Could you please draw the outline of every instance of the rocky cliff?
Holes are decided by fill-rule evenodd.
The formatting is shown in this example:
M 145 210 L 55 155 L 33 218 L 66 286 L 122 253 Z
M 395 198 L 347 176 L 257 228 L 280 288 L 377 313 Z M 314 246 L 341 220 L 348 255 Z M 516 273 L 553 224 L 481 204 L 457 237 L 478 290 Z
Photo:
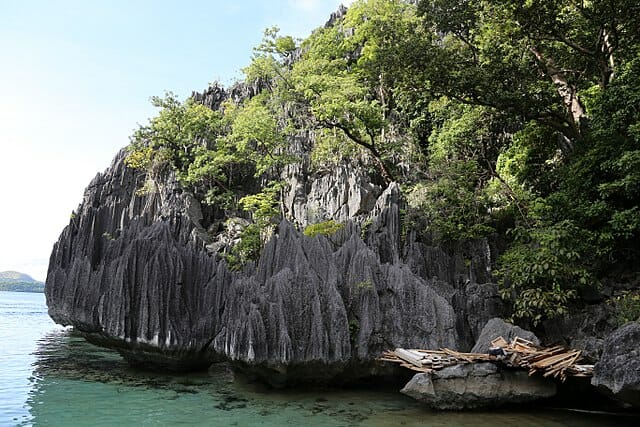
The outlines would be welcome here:
M 125 165 L 123 149 L 105 172 L 96 176 L 86 190 L 83 200 L 52 251 L 45 292 L 50 315 L 58 324 L 72 325 L 92 342 L 118 349 L 132 364 L 183 370 L 201 368 L 219 359 L 227 359 L 275 384 L 302 380 L 329 381 L 336 377 L 367 376 L 380 370 L 373 360 L 382 350 L 396 346 L 432 348 L 443 346 L 466 349 L 472 346 L 486 320 L 502 313 L 494 284 L 487 283 L 491 252 L 484 241 L 451 251 L 417 242 L 403 230 L 400 195 L 396 183 L 382 189 L 349 165 L 315 176 L 305 175 L 299 170 L 291 176 L 291 195 L 288 200 L 292 222 L 284 220 L 265 247 L 258 262 L 233 273 L 219 255 L 209 252 L 211 212 L 178 184 L 170 170 L 160 172 L 156 190 L 142 194 L 138 190 L 146 177 Z M 331 217 L 347 225 L 333 236 L 306 237 L 293 225 Z
M 408 129 L 409 116 L 388 102 L 383 74 L 371 74 L 381 82 L 374 94 L 367 81 L 364 100 L 391 110 L 365 109 L 379 119 L 366 124 L 348 95 L 331 121 L 313 113 L 314 108 L 334 109 L 320 98 L 308 95 L 318 74 L 304 68 L 298 78 L 308 82 L 294 91 L 296 101 L 277 99 L 277 108 L 257 103 L 268 112 L 271 145 L 258 144 L 255 136 L 232 139 L 234 125 L 205 116 L 216 123 L 216 132 L 171 134 L 167 145 L 155 144 L 150 133 L 142 138 L 139 155 L 149 149 L 165 160 L 150 157 L 145 171 L 131 169 L 125 164 L 126 150 L 119 152 L 108 169 L 89 184 L 82 202 L 52 251 L 45 291 L 51 317 L 58 323 L 72 325 L 92 342 L 119 350 L 131 364 L 175 370 L 201 369 L 218 360 L 226 360 L 277 385 L 301 381 L 341 381 L 385 373 L 385 367 L 374 361 L 383 350 L 395 347 L 449 348 L 486 350 L 487 340 L 480 334 L 487 321 L 507 314 L 491 277 L 497 249 L 486 240 L 435 245 L 425 229 L 442 214 L 440 210 L 411 219 L 394 176 L 404 183 L 435 182 L 439 176 L 460 175 L 455 161 L 434 172 L 424 168 L 427 141 L 438 133 L 424 134 L 425 129 Z M 614 296 L 615 285 L 607 292 L 594 289 L 570 307 L 572 315 L 543 322 L 535 331 L 544 343 L 559 343 L 583 350 L 595 360 L 601 357 L 614 358 L 614 369 L 605 362 L 597 364 L 595 384 L 613 394 L 634 395 L 628 399 L 637 402 L 638 376 L 626 375 L 622 354 L 630 353 L 629 366 L 637 362 L 636 345 L 623 346 L 628 337 L 635 344 L 638 336 L 636 329 L 611 334 L 618 325 L 605 297 Z M 282 219 L 257 258 L 236 271 L 240 263 L 228 264 L 224 255 L 238 242 L 243 225 L 249 224 L 247 212 L 240 212 L 238 199 L 276 181 L 285 183 L 276 204 Z M 232 161 L 210 160 L 209 179 L 236 203 L 233 208 L 201 203 L 212 188 L 211 181 L 181 185 L 201 150 L 213 155 L 222 135 L 243 145 L 257 145 L 251 150 L 233 150 Z M 247 83 L 239 83 L 226 89 L 216 85 L 192 96 L 194 101 L 222 114 L 227 100 L 238 106 L 275 89 L 268 72 Z M 476 199 L 487 189 L 498 159 L 469 159 L 490 169 L 464 177 L 463 187 L 484 176 L 470 194 L 470 209 L 483 214 L 456 221 L 456 229 L 481 225 L 489 219 L 504 227 L 499 218 L 511 206 L 491 207 Z M 313 164 L 311 150 L 321 144 L 321 130 L 340 130 L 358 147 L 321 165 Z M 307 238 L 303 228 L 329 220 L 342 224 L 339 232 Z M 304 56 L 300 47 L 285 51 L 275 64 L 290 71 Z M 364 71 L 353 70 L 361 48 L 340 53 L 348 58 L 341 72 L 352 77 Z M 273 161 L 267 169 L 257 168 L 257 159 L 280 156 L 295 160 Z M 401 142 L 405 137 L 412 141 L 382 153 L 374 145 Z M 510 125 L 486 131 L 501 142 Z M 341 7 L 328 21 L 326 29 L 340 21 L 347 11 Z M 370 137 L 370 143 L 351 132 L 341 120 L 354 121 L 358 135 Z M 349 78 L 336 86 L 327 86 L 337 93 L 353 85 Z M 233 179 L 216 169 L 246 169 Z M 451 145 L 442 152 L 453 159 L 460 157 Z M 460 184 L 454 179 L 443 190 L 456 192 Z M 498 318 L 487 325 L 498 331 L 504 326 Z M 337 34 L 354 35 L 354 28 L 343 28 Z M 385 162 L 393 165 L 393 174 L 386 173 Z M 457 199 L 448 202 L 463 211 Z M 464 131 L 459 142 L 469 143 Z M 394 55 L 395 41 L 386 53 Z M 347 141 L 333 137 L 333 145 Z M 483 211 L 498 213 L 493 219 Z M 424 199 L 426 207 L 436 199 Z M 485 141 L 484 130 L 476 136 Z

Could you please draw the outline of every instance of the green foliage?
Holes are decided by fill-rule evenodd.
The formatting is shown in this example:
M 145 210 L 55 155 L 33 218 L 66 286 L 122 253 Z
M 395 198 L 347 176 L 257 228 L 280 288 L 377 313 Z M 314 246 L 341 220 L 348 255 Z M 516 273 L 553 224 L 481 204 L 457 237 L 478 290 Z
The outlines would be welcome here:
M 272 168 L 284 165 L 290 159 L 282 151 L 282 147 L 285 141 L 285 137 L 279 127 L 275 113 L 269 108 L 267 96 L 263 94 L 254 97 L 244 102 L 244 104 L 228 110 L 227 114 L 232 117 L 231 133 L 228 138 L 233 144 L 238 154 L 250 160 L 255 166 L 255 177 L 260 176 Z
M 186 178 L 189 166 L 207 143 L 212 143 L 220 133 L 221 127 L 221 115 L 190 99 L 183 103 L 171 92 L 167 92 L 163 98 L 155 96 L 151 98 L 152 105 L 160 109 L 159 115 L 149 120 L 149 125 L 141 126 L 134 132 L 128 160 L 129 164 L 134 167 L 147 167 L 151 161 L 156 152 L 162 153 L 176 170 L 181 180 Z
M 240 239 L 239 243 L 235 245 L 227 255 L 226 260 L 231 271 L 240 271 L 247 262 L 252 261 L 256 261 L 259 257 L 263 244 L 261 234 L 261 227 L 257 224 L 253 223 L 244 228 L 240 235 Z
M 413 215 L 420 214 L 427 225 L 427 231 L 439 241 L 472 240 L 483 237 L 493 232 L 491 210 L 511 202 L 495 196 L 503 189 L 490 186 L 492 177 L 496 176 L 493 168 L 500 146 L 504 144 L 502 135 L 504 127 L 508 125 L 508 121 L 495 112 L 484 107 L 468 106 L 442 97 L 431 102 L 429 106 L 433 127 L 429 140 L 429 146 L 427 151 L 429 164 L 429 177 L 411 186 L 407 199 Z
M 299 41 L 290 36 L 280 36 L 278 26 L 265 29 L 263 38 L 261 44 L 254 48 L 254 54 L 251 62 L 243 71 L 247 82 L 261 82 L 271 86 L 272 90 L 277 88 L 278 84 L 287 80 L 287 69 L 285 62 L 293 53 L 298 47 Z M 283 95 L 282 90 L 278 95 Z
M 594 261 L 593 270 L 605 271 L 611 267 L 612 262 L 633 265 L 639 254 L 640 225 L 638 200 L 640 200 L 640 135 L 635 131 L 640 125 L 640 113 L 637 108 L 640 97 L 640 58 L 631 61 L 611 84 L 607 91 L 602 92 L 593 108 L 592 130 L 585 138 L 584 145 L 572 161 L 562 170 L 559 190 L 548 197 L 548 204 L 554 208 L 548 215 L 554 220 L 568 218 L 584 228 L 592 231 L 591 241 L 598 256 Z
M 621 295 L 616 297 L 613 301 L 617 314 L 617 321 L 620 326 L 628 322 L 635 321 L 640 321 L 640 293 L 637 291 L 626 291 Z
M 489 224 L 488 203 L 485 197 L 477 193 L 472 175 L 476 173 L 476 167 L 474 163 L 460 161 L 450 165 L 436 180 L 415 185 L 412 190 L 407 196 L 407 200 L 411 208 L 419 211 L 425 219 L 428 225 L 428 231 L 432 233 L 436 240 L 443 242 L 449 241 L 478 239 L 491 233 L 493 229 Z
M 155 182 L 151 177 L 147 177 L 145 180 L 143 185 L 136 190 L 135 194 L 139 196 L 141 196 L 155 193 L 157 189 L 156 183 Z
M 303 232 L 305 236 L 310 237 L 314 237 L 320 235 L 326 236 L 330 236 L 334 234 L 344 228 L 344 223 L 339 223 L 333 220 L 329 220 L 324 222 L 308 225 Z
M 361 238 L 363 241 L 366 240 L 367 234 L 368 234 L 370 229 L 373 224 L 373 219 L 371 218 L 367 218 L 361 225 Z
M 349 143 L 347 138 L 342 131 L 333 128 L 331 129 L 320 129 L 315 132 L 315 142 L 311 156 L 311 163 L 315 170 L 331 169 L 349 159 L 356 158 L 364 152 L 362 148 L 354 144 Z
M 251 82 L 264 80 L 265 81 L 271 80 L 277 77 L 277 70 L 279 66 L 273 57 L 269 56 L 257 56 L 252 60 L 251 64 L 244 68 L 243 72 L 247 81 Z
M 553 130 L 534 122 L 529 122 L 522 129 L 515 133 L 509 146 L 501 152 L 496 163 L 496 172 L 514 188 L 520 187 L 522 191 L 519 196 L 524 197 L 535 195 L 545 196 L 558 187 L 558 176 L 562 162 L 562 156 L 558 151 L 557 144 L 558 134 Z
M 358 1 L 352 5 L 343 19 L 332 26 L 316 30 L 302 45 L 303 57 L 293 65 L 290 76 L 290 86 L 307 105 L 318 127 L 339 130 L 350 143 L 359 146 L 372 160 L 382 177 L 388 182 L 395 179 L 390 160 L 399 147 L 400 139 L 388 137 L 396 133 L 396 123 L 393 112 L 396 106 L 395 91 L 399 85 L 398 72 L 402 69 L 397 54 L 399 49 L 417 49 L 417 34 L 422 34 L 418 27 L 414 7 L 398 1 L 381 0 Z M 324 148 L 324 152 L 331 153 L 336 151 Z M 340 140 L 336 138 L 334 142 L 340 144 Z
M 374 286 L 372 281 L 370 280 L 364 280 L 366 281 L 358 282 L 355 286 L 355 287 L 362 290 L 367 289 L 372 289 L 373 287 Z
M 588 120 L 581 95 L 595 83 L 606 89 L 615 73 L 616 60 L 628 54 L 627 48 L 638 41 L 629 29 L 638 27 L 638 5 L 628 1 L 606 1 L 576 2 L 571 0 L 514 2 L 509 0 L 480 1 L 422 0 L 418 5 L 426 27 L 436 31 L 439 35 L 421 59 L 432 87 L 440 93 L 447 94 L 476 105 L 487 105 L 532 119 L 551 127 L 570 140 L 580 136 L 583 130 L 583 121 Z M 570 144 L 564 148 L 567 153 L 572 152 Z
M 149 178 L 153 179 L 154 171 L 166 163 L 174 170 L 180 182 L 198 193 L 202 193 L 204 201 L 215 203 L 229 197 L 234 178 L 230 173 L 233 169 L 242 170 L 237 166 L 246 162 L 246 158 L 222 137 L 224 131 L 222 113 L 213 111 L 191 99 L 181 103 L 173 93 L 167 92 L 164 98 L 152 97 L 152 104 L 160 110 L 157 116 L 151 119 L 148 125 L 141 126 L 133 133 L 126 162 L 129 167 L 144 169 L 149 173 Z M 153 187 L 148 178 L 141 192 L 146 192 Z
M 498 268 L 504 298 L 513 303 L 515 317 L 535 322 L 565 314 L 580 289 L 615 270 L 634 268 L 640 252 L 640 37 L 640 5 L 630 0 L 577 2 L 570 0 L 486 1 L 422 0 L 417 3 L 394 0 L 360 0 L 353 3 L 345 16 L 300 42 L 269 27 L 244 72 L 247 82 L 262 91 L 251 98 L 227 100 L 218 112 L 189 100 L 180 103 L 172 93 L 152 100 L 160 114 L 135 132 L 126 162 L 129 167 L 146 170 L 150 189 L 156 176 L 172 169 L 182 184 L 204 202 L 223 208 L 250 212 L 254 223 L 244 229 L 242 240 L 227 257 L 235 270 L 257 257 L 270 229 L 279 217 L 280 178 L 285 166 L 298 160 L 290 155 L 289 141 L 305 133 L 311 136 L 311 170 L 321 173 L 345 162 L 375 168 L 374 184 L 400 181 L 410 206 L 401 212 L 402 236 L 415 226 L 441 241 L 469 240 L 511 230 L 503 239 L 507 248 Z M 344 226 L 331 221 L 306 227 L 306 235 L 331 235 Z
M 263 188 L 261 192 L 248 196 L 243 197 L 239 202 L 241 206 L 244 210 L 252 212 L 254 221 L 259 225 L 265 228 L 280 213 L 279 206 L 279 194 L 283 186 L 282 182 L 273 182 Z
M 131 145 L 127 147 L 128 154 L 125 160 L 125 164 L 129 167 L 133 169 L 147 169 L 150 167 L 153 157 L 154 152 L 153 148 L 149 147 Z
M 190 99 L 182 103 L 172 93 L 167 93 L 164 98 L 154 97 L 151 102 L 161 110 L 146 126 L 141 126 L 133 135 L 126 162 L 129 167 L 142 169 L 148 171 L 148 178 L 140 193 L 146 193 L 153 188 L 153 179 L 156 170 L 162 170 L 162 165 L 169 165 L 175 172 L 181 184 L 193 191 L 203 202 L 228 208 L 236 204 L 248 180 L 275 171 L 293 159 L 283 151 L 285 136 L 278 123 L 276 112 L 268 95 L 260 94 L 241 103 L 226 102 L 222 111 L 214 111 Z
M 297 47 L 298 42 L 292 36 L 280 36 L 278 27 L 274 26 L 265 29 L 263 39 L 260 45 L 255 49 L 255 53 L 276 55 L 282 58 L 291 55 Z
M 498 274 L 502 297 L 514 302 L 514 317 L 529 320 L 536 324 L 546 318 L 552 318 L 564 315 L 568 312 L 568 303 L 577 296 L 577 291 L 580 287 L 593 286 L 596 282 L 589 269 L 591 247 L 587 244 L 589 232 L 577 227 L 568 220 L 547 226 L 541 226 L 531 229 L 517 229 L 515 243 L 500 257 Z
M 429 178 L 414 190 L 414 206 L 418 204 L 443 235 L 454 236 L 455 224 L 490 224 L 485 216 L 462 216 L 454 206 L 463 212 L 488 210 L 493 220 L 506 213 L 516 226 L 510 246 L 499 262 L 503 296 L 514 303 L 515 316 L 535 322 L 565 314 L 572 299 L 577 297 L 577 289 L 611 272 L 613 265 L 630 267 L 639 254 L 640 134 L 637 105 L 640 101 L 638 54 L 639 4 L 627 0 L 579 2 L 569 0 L 512 2 L 507 0 L 483 1 L 423 0 L 418 3 L 424 27 L 434 34 L 427 48 L 404 58 L 415 71 L 415 77 L 436 96 L 446 95 L 448 102 L 430 101 L 430 115 L 417 116 L 429 131 Z M 430 204 L 433 196 L 443 198 L 441 203 Z M 492 115 L 498 125 L 485 126 Z M 466 196 L 454 198 L 455 191 Z

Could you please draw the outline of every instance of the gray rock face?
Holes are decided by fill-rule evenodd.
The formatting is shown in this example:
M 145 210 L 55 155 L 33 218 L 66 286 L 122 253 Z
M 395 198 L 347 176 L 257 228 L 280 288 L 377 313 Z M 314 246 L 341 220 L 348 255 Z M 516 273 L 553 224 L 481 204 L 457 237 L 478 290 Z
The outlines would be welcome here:
M 496 338 L 502 336 L 505 340 L 510 341 L 517 336 L 532 342 L 538 346 L 540 343 L 539 339 L 531 332 L 508 323 L 499 318 L 493 318 L 486 323 L 475 345 L 471 351 L 475 353 L 487 353 L 490 346 L 490 342 Z
M 615 331 L 605 339 L 601 359 L 595 364 L 592 385 L 602 388 L 613 394 L 618 399 L 640 408 L 640 322 L 629 322 Z
M 456 410 L 498 406 L 509 403 L 515 403 L 528 402 L 554 396 L 556 392 L 555 383 L 536 377 L 529 377 L 525 371 L 515 371 L 499 370 L 494 364 L 488 363 L 455 365 L 430 374 L 425 373 L 415 375 L 412 379 L 400 392 L 427 404 L 432 409 L 449 410 Z
M 361 216 L 366 216 L 374 207 L 383 190 L 381 186 L 373 184 L 366 173 L 343 165 L 316 177 L 311 176 L 302 168 L 296 168 L 295 174 L 291 174 L 289 181 L 291 188 L 286 197 L 284 202 L 290 217 L 293 222 L 302 226 L 324 221 L 329 218 L 339 222 L 343 222 Z
M 479 305 L 479 312 L 467 319 L 467 310 L 458 310 L 455 296 L 461 286 L 445 282 L 452 276 L 465 277 L 456 258 L 434 250 L 426 267 L 432 277 L 425 278 L 412 267 L 419 262 L 410 255 L 402 256 L 401 225 L 398 188 L 394 184 L 385 190 L 358 191 L 357 176 L 353 172 L 335 173 L 331 181 L 311 183 L 310 189 L 336 186 L 341 196 L 337 217 L 347 220 L 355 211 L 370 218 L 366 236 L 357 224 L 348 222 L 343 230 L 332 236 L 308 238 L 284 220 L 264 249 L 257 265 L 250 264 L 241 272 L 229 272 L 226 263 L 208 249 L 218 244 L 206 230 L 213 222 L 211 208 L 202 207 L 194 197 L 182 190 L 169 171 L 160 172 L 155 191 L 144 195 L 137 192 L 146 177 L 124 166 L 124 151 L 117 156 L 109 169 L 92 180 L 76 213 L 55 244 L 50 261 L 46 289 L 49 314 L 59 324 L 72 325 L 94 343 L 118 349 L 132 364 L 183 370 L 201 368 L 218 359 L 228 359 L 277 385 L 298 380 L 329 381 L 336 376 L 367 375 L 377 369 L 375 359 L 383 349 L 398 347 L 416 348 L 463 347 L 475 333 L 470 325 L 493 309 Z M 463 287 L 482 296 L 483 285 L 463 282 Z
M 589 358 L 594 362 L 600 359 L 603 349 L 605 338 L 617 329 L 615 309 L 611 304 L 600 304 L 588 305 L 582 309 L 574 311 L 570 315 L 560 318 L 551 320 L 544 322 L 545 340 L 551 343 L 559 343 L 569 347 L 581 350 L 583 355 Z
M 505 306 L 498 294 L 498 286 L 491 283 L 491 270 L 492 250 L 485 240 L 462 243 L 446 250 L 442 247 L 414 241 L 411 232 L 404 251 L 404 259 L 415 273 L 426 280 L 441 295 L 453 306 L 457 314 L 457 328 L 460 336 L 459 351 L 469 351 L 479 337 L 481 331 L 489 319 L 505 315 Z

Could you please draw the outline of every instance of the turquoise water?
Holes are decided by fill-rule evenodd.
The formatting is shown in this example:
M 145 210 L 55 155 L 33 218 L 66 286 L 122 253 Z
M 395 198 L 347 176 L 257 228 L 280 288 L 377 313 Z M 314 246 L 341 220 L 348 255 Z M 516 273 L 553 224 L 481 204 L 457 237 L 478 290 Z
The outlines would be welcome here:
M 155 374 L 130 369 L 116 353 L 90 345 L 70 331 L 53 324 L 47 317 L 43 294 L 0 292 L 0 426 L 178 426 L 182 425 L 225 426 L 517 426 L 639 426 L 637 418 L 603 416 L 551 410 L 472 412 L 468 413 L 441 413 L 428 411 L 419 404 L 393 391 L 315 389 L 273 390 L 235 374 L 224 364 L 215 366 L 205 373 L 182 375 Z

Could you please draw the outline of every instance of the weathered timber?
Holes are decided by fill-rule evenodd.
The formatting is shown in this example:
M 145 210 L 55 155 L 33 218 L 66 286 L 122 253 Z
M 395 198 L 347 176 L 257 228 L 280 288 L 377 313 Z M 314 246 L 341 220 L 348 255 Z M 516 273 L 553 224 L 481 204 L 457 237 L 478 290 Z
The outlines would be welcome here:
M 563 382 L 568 376 L 589 377 L 593 375 L 593 365 L 578 364 L 582 357 L 581 351 L 568 349 L 558 346 L 546 348 L 538 346 L 527 340 L 516 337 L 509 343 L 502 336 L 491 341 L 491 346 L 501 348 L 507 357 L 497 357 L 492 355 L 480 353 L 463 353 L 447 348 L 443 348 L 439 350 L 407 349 L 398 348 L 393 351 L 385 351 L 378 360 L 385 362 L 399 363 L 399 365 L 418 372 L 430 372 L 454 365 L 479 363 L 488 361 L 502 363 L 512 367 L 527 369 L 530 375 L 541 373 L 543 377 L 551 377 L 560 378 Z
M 422 368 L 422 363 L 421 358 L 416 356 L 413 352 L 404 349 L 396 348 L 393 353 L 400 359 L 411 364 L 418 368 Z

